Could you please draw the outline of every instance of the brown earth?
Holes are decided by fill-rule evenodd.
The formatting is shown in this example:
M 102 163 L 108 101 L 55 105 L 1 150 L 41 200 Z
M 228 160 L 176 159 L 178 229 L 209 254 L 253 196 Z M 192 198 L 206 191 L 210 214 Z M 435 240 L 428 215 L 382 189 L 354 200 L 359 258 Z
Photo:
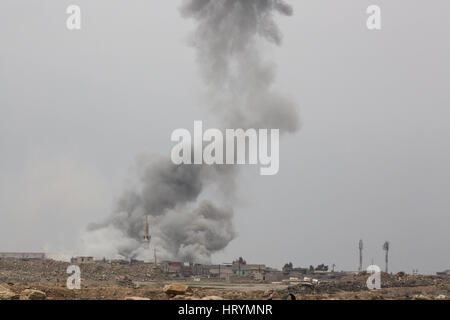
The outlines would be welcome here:
M 203 279 L 196 281 L 189 279 L 173 279 L 151 264 L 114 264 L 100 263 L 80 265 L 82 282 L 80 290 L 68 290 L 65 283 L 69 275 L 65 272 L 70 263 L 51 261 L 20 261 L 0 260 L 0 299 L 22 299 L 73 300 L 90 300 L 94 299 L 109 300 L 137 300 L 141 299 L 162 300 L 171 299 L 182 300 L 219 299 L 236 300 L 240 299 L 249 300 L 267 299 L 269 291 L 274 290 L 273 299 L 286 299 L 289 293 L 295 295 L 296 299 L 314 300 L 323 299 L 442 299 L 448 300 L 450 296 L 450 277 L 397 274 L 382 274 L 382 289 L 369 292 L 365 284 L 368 276 L 364 274 L 354 275 L 333 279 L 323 280 L 316 284 L 302 283 L 292 286 L 243 279 L 229 282 L 217 279 Z

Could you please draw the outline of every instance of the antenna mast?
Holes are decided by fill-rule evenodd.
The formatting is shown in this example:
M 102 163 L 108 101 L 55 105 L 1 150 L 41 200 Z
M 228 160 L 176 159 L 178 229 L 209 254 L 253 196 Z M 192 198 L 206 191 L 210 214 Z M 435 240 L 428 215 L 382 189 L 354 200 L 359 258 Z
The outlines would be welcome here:
M 363 241 L 362 238 L 359 242 L 359 267 L 358 269 L 360 273 L 362 271 L 363 261 Z
M 385 252 L 385 272 L 388 273 L 388 255 L 390 244 L 387 240 L 383 245 L 383 249 Z

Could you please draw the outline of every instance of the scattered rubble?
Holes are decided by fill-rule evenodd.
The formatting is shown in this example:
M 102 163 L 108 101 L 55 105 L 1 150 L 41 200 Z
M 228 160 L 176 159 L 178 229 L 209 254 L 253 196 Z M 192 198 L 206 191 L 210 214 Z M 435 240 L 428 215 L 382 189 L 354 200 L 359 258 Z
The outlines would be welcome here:
M 421 294 L 419 295 L 414 295 L 412 299 L 413 300 L 432 300 L 432 298 L 431 297 L 426 295 Z
M 169 278 L 160 269 L 151 264 L 132 264 L 110 263 L 96 263 L 80 264 L 81 276 L 83 280 L 94 281 L 111 281 L 115 282 L 120 286 L 128 286 L 133 287 L 133 282 L 142 282 L 154 280 L 164 280 Z M 28 261 L 8 260 L 0 259 L 0 283 L 6 282 L 19 283 L 28 283 L 37 282 L 44 283 L 48 282 L 53 283 L 65 283 L 67 278 L 67 268 L 70 263 L 51 260 L 35 261 Z
M 20 293 L 20 300 L 45 300 L 46 298 L 46 293 L 39 290 L 30 289 L 26 289 Z
M 139 297 L 125 297 L 124 301 L 125 300 L 129 300 L 138 301 L 150 300 L 149 298 Z
M 10 290 L 9 288 L 4 285 L 0 285 L 0 300 L 15 300 L 19 299 L 19 295 Z
M 283 299 L 355 299 L 371 300 L 376 299 L 395 299 L 448 300 L 450 296 L 450 276 L 440 276 L 409 275 L 404 273 L 381 275 L 382 285 L 381 290 L 369 291 L 366 285 L 368 275 L 364 273 L 356 274 L 338 274 L 332 277 L 321 277 L 317 280 L 312 277 L 292 277 L 288 280 L 279 282 L 245 279 L 231 279 L 203 278 L 199 281 L 193 277 L 181 278 L 174 283 L 152 264 L 119 264 L 99 263 L 81 264 L 81 290 L 69 290 L 66 286 L 68 263 L 51 261 L 5 261 L 0 259 L 0 300 L 22 299 L 71 300 L 90 300 L 94 299 L 127 300 L 264 300 L 270 297 L 274 300 Z
M 344 277 L 338 281 L 322 280 L 324 281 L 303 281 L 296 285 L 290 287 L 279 292 L 283 294 L 287 293 L 302 294 L 324 294 L 322 293 L 332 294 L 340 292 L 353 292 L 368 291 L 366 283 L 368 275 L 364 273 L 362 273 Z M 434 286 L 438 287 L 443 284 L 449 282 L 442 277 L 434 276 L 412 275 L 408 275 L 404 273 L 392 274 L 382 273 L 381 278 L 381 288 L 397 288 L 430 286 Z
M 221 297 L 217 296 L 207 296 L 205 297 L 204 297 L 200 300 L 225 300 Z

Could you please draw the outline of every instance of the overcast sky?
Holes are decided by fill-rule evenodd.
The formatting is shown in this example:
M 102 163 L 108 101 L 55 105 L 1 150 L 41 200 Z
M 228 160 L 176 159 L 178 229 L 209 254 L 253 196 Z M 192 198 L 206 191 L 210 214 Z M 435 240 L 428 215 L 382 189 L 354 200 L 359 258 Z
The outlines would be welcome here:
M 258 167 L 242 170 L 238 192 L 243 199 L 235 209 L 235 224 L 239 235 L 224 251 L 213 257 L 214 262 L 228 262 L 241 255 L 250 263 L 264 263 L 278 268 L 290 261 L 299 266 L 335 263 L 338 270 L 355 270 L 358 266 L 358 240 L 364 239 L 364 266 L 374 263 L 384 267 L 383 241 L 391 241 L 390 270 L 411 272 L 413 268 L 427 274 L 450 268 L 450 25 L 448 0 L 370 0 L 292 0 L 294 17 L 277 19 L 284 34 L 283 46 L 266 52 L 277 65 L 276 88 L 294 99 L 300 107 L 302 127 L 297 134 L 284 137 L 281 144 L 280 171 L 276 176 L 260 176 Z M 195 51 L 186 44 L 193 23 L 179 17 L 179 1 L 135 0 L 99 0 L 45 1 L 1 0 L 0 5 L 0 251 L 71 251 L 76 249 L 80 233 L 88 223 L 98 221 L 107 216 L 123 189 L 137 155 L 143 152 L 168 155 L 172 146 L 170 135 L 177 127 L 192 130 L 193 120 L 203 120 L 208 128 L 216 124 L 203 105 L 204 88 L 195 59 Z M 79 4 L 82 10 L 82 31 L 66 30 L 66 9 L 69 4 Z M 376 3 L 382 8 L 382 30 L 374 32 L 366 28 L 366 7 Z

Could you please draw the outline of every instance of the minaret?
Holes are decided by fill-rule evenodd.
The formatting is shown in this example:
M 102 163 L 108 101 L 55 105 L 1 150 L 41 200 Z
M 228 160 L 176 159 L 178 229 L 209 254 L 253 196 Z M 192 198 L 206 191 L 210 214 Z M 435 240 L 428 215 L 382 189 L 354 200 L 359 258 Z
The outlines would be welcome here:
M 144 222 L 144 231 L 143 240 L 146 244 L 148 248 L 150 243 L 151 237 L 149 233 L 149 227 L 148 218 L 146 215 Z

